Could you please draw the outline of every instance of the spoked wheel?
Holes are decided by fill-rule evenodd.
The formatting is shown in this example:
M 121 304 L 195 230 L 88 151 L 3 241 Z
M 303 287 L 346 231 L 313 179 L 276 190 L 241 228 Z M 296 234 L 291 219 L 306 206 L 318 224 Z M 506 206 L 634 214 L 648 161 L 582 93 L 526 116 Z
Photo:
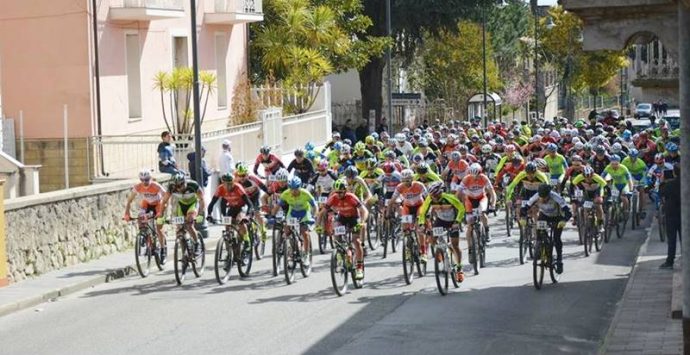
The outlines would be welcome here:
M 557 273 L 555 269 L 556 265 L 556 261 L 554 257 L 555 246 L 551 245 L 547 245 L 548 258 L 547 256 L 550 277 L 553 284 L 558 283 L 559 280 L 561 275 Z
M 459 283 L 456 278 L 455 272 L 458 271 L 462 271 L 459 269 L 460 270 L 455 270 L 454 266 L 458 263 L 454 256 L 452 250 L 446 252 L 447 257 L 446 260 L 446 267 L 450 274 L 450 277 L 452 281 L 454 288 L 459 288 Z M 457 268 L 460 268 L 459 264 Z
M 469 254 L 469 261 L 472 266 L 474 270 L 474 274 L 477 275 L 479 274 L 478 256 L 478 248 L 477 246 L 478 242 L 475 237 L 473 232 L 472 237 L 472 244 L 468 252 Z
M 337 250 L 332 250 L 331 257 L 330 268 L 332 284 L 335 291 L 338 296 L 343 296 L 347 291 L 349 272 L 345 254 L 340 252 Z
M 189 264 L 187 260 L 186 247 L 185 243 L 181 243 L 179 238 L 175 240 L 174 251 L 174 256 L 175 262 L 174 266 L 175 278 L 178 285 L 180 285 L 184 282 L 186 274 Z
M 414 249 L 415 249 L 414 244 L 412 240 L 412 236 L 406 235 L 404 238 L 405 242 L 403 244 L 402 253 L 402 260 L 404 276 L 406 284 L 409 285 L 411 284 L 414 278 L 414 264 L 415 266 Z
M 615 227 L 616 216 L 614 215 L 615 211 L 614 207 L 610 206 L 608 209 L 608 213 L 606 213 L 605 218 L 605 224 L 604 243 L 608 243 Z
M 296 265 L 298 261 L 296 259 L 297 255 L 296 250 L 296 246 L 292 242 L 292 238 L 285 238 L 283 241 L 283 267 L 285 279 L 288 284 L 292 284 L 295 279 L 295 271 Z
M 327 249 L 328 239 L 327 235 L 324 233 L 319 233 L 321 234 L 317 234 L 318 241 L 318 245 L 320 254 L 325 254 L 325 253 Z
M 521 226 L 520 229 L 519 250 L 519 260 L 521 265 L 524 264 L 528 256 L 529 243 L 527 239 L 527 234 L 525 231 L 526 227 Z
M 257 260 L 261 260 L 265 254 L 266 240 L 262 236 L 259 231 L 259 227 L 254 221 L 252 227 L 250 231 L 250 236 L 253 242 L 254 251 L 254 255 Z
M 192 269 L 196 277 L 201 277 L 204 272 L 205 268 L 205 246 L 204 241 L 200 234 L 198 234 L 197 239 L 199 243 L 200 255 L 194 258 L 194 260 L 192 263 Z
M 587 230 L 586 231 L 585 213 L 582 207 L 581 207 L 577 209 L 577 225 L 579 240 L 579 244 L 581 245 L 585 244 L 585 238 Z
M 282 238 L 282 230 L 274 228 L 272 234 L 272 255 L 273 277 L 278 276 L 281 271 L 281 268 L 283 263 L 282 259 L 284 254 Z
M 639 201 L 638 194 L 634 193 L 631 199 L 631 230 L 635 230 L 639 225 Z
M 506 229 L 507 235 L 509 238 L 511 235 L 511 231 L 513 223 L 513 219 L 511 211 L 512 210 L 508 207 L 506 207 L 505 220 Z
M 584 249 L 585 257 L 587 257 L 591 254 L 592 248 L 592 233 L 591 235 L 592 227 L 590 221 L 587 221 L 586 223 L 584 239 Z
M 367 239 L 369 246 L 371 250 L 376 250 L 380 243 L 380 236 L 378 224 L 378 217 L 373 216 L 373 214 L 370 214 L 368 223 L 367 224 Z
M 311 275 L 312 267 L 313 245 L 310 239 L 309 244 L 310 246 L 308 254 L 309 265 L 305 266 L 303 262 L 300 262 L 300 271 L 304 278 L 309 277 L 310 273 Z
M 434 266 L 436 282 L 439 291 L 441 295 L 447 295 L 448 291 L 449 281 L 450 268 L 448 266 L 448 261 L 444 252 L 444 251 L 439 249 L 435 252 L 434 259 Z
M 151 240 L 150 236 L 142 234 L 136 236 L 135 242 L 135 246 L 134 250 L 137 269 L 141 277 L 144 278 L 149 275 L 150 269 L 153 259 L 153 243 L 149 241 Z
M 420 278 L 425 276 L 427 271 L 427 265 L 428 261 L 423 263 L 422 258 L 422 254 L 418 243 L 414 243 L 414 258 L 417 271 L 418 275 Z M 414 237 L 417 238 L 416 234 Z M 425 254 L 428 255 L 428 252 Z M 428 245 L 427 248 L 428 250 Z
M 627 222 L 629 218 L 629 212 L 625 211 L 621 208 L 617 214 L 617 218 L 616 233 L 618 239 L 621 239 L 624 234 L 626 227 Z
M 386 221 L 385 220 L 382 224 L 381 230 L 382 232 L 381 243 L 383 247 L 383 252 L 382 259 L 385 259 L 387 257 L 388 247 L 388 243 L 391 238 L 392 233 L 390 230 L 390 226 L 391 226 L 390 222 Z
M 227 238 L 223 237 L 218 240 L 215 253 L 214 266 L 215 275 L 216 279 L 219 284 L 225 284 L 229 280 L 231 272 L 234 257 L 232 248 L 230 243 L 225 239 Z
M 251 271 L 252 266 L 253 262 L 252 241 L 250 236 L 250 241 L 240 241 L 239 246 L 239 255 L 237 255 L 237 260 L 238 272 L 242 278 L 248 277 Z
M 604 241 L 604 236 L 600 231 L 600 226 L 596 225 L 593 221 L 590 221 L 590 227 L 589 231 L 590 235 L 590 238 L 593 239 L 596 251 L 599 252 L 603 249 Z
M 485 267 L 486 257 L 486 243 L 485 234 L 486 232 L 483 226 L 480 226 L 480 227 L 482 231 L 480 232 L 478 231 L 479 234 L 477 235 L 479 243 L 479 249 L 478 247 L 479 255 L 479 264 L 480 268 L 484 268 Z
M 533 259 L 533 279 L 534 287 L 538 290 L 540 290 L 542 286 L 545 272 L 545 256 L 546 252 L 543 247 L 538 240 L 535 244 L 535 250 L 537 255 Z

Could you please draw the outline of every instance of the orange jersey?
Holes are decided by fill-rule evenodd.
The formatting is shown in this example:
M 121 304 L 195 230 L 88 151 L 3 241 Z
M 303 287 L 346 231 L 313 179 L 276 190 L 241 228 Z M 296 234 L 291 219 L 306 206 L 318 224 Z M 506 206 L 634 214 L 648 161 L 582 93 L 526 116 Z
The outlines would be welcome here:
M 466 174 L 468 169 L 469 169 L 469 165 L 467 161 L 461 159 L 457 162 L 452 160 L 448 163 L 447 168 L 450 172 L 452 177 L 452 182 L 458 182 L 462 180 Z
M 500 186 L 504 175 L 509 175 L 511 179 L 512 180 L 517 174 L 523 170 L 524 170 L 525 166 L 524 162 L 522 163 L 518 166 L 514 166 L 511 161 L 511 163 L 506 164 L 496 177 L 494 184 L 495 185 Z
M 427 194 L 426 187 L 421 183 L 417 181 L 413 181 L 410 186 L 406 186 L 404 183 L 400 183 L 396 188 L 392 198 L 394 200 L 401 198 L 403 199 L 403 206 L 413 207 L 422 205 Z
M 480 174 L 477 176 L 469 175 L 465 176 L 462 181 L 460 187 L 461 191 L 468 197 L 475 199 L 479 199 L 483 198 L 485 194 L 485 190 L 487 187 L 492 188 L 492 184 L 488 178 L 485 174 Z
M 161 185 L 154 181 L 151 181 L 148 186 L 145 186 L 143 182 L 135 185 L 132 190 L 134 193 L 142 195 L 143 199 L 141 204 L 143 208 L 144 207 L 156 205 L 162 200 L 165 190 Z

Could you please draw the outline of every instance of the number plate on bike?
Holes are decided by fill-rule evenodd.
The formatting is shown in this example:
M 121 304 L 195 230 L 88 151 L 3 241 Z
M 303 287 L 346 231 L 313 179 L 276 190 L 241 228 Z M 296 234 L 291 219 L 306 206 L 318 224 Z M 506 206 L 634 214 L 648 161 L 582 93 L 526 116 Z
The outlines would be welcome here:
M 319 196 L 318 201 L 321 204 L 327 203 L 326 202 L 328 198 L 328 196 Z
M 505 175 L 503 178 L 503 183 L 507 185 L 508 183 L 509 185 L 510 181 L 511 177 L 509 175 Z
M 223 216 L 221 220 L 221 224 L 225 225 L 229 225 L 232 224 L 232 217 Z
M 537 221 L 537 229 L 540 230 L 548 230 L 548 225 L 547 221 Z
M 176 225 L 181 225 L 185 224 L 185 218 L 181 216 L 177 216 L 179 217 L 172 217 L 171 220 L 171 224 Z
M 615 189 L 612 189 L 611 193 L 612 197 L 617 198 L 620 196 L 620 192 L 617 188 L 613 188 Z
M 273 175 L 269 175 L 267 179 L 269 182 L 273 182 L 277 181 L 276 177 Z
M 390 199 L 386 199 L 384 202 L 384 205 L 387 206 L 389 205 L 390 201 Z
M 592 209 L 593 207 L 593 202 L 591 201 L 585 201 L 583 207 L 586 209 Z
M 346 227 L 341 225 L 337 226 L 335 226 L 334 230 L 334 234 L 337 236 L 341 236 L 346 234 Z
M 300 224 L 299 219 L 295 218 L 288 218 L 287 221 L 287 225 L 291 227 L 299 227 Z
M 401 223 L 406 223 L 408 224 L 413 223 L 413 216 L 411 215 L 404 215 L 400 217 L 401 221 Z
M 434 227 L 432 230 L 433 236 L 436 237 L 440 237 L 445 235 L 446 231 L 446 229 L 442 227 Z
M 583 196 L 583 191 L 579 189 L 576 189 L 574 192 L 574 196 L 578 199 L 582 198 Z
M 279 210 L 276 214 L 275 218 L 276 217 L 278 219 L 282 219 L 284 216 L 284 212 L 281 210 Z

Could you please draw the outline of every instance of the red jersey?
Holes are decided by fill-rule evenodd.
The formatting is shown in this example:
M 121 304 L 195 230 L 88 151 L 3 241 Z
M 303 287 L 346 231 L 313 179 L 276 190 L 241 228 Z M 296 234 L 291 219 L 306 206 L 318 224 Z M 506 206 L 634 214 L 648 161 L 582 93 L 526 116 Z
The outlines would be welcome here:
M 259 154 L 255 160 L 254 173 L 257 173 L 258 167 L 261 164 L 264 168 L 265 174 L 274 174 L 279 168 L 284 167 L 283 163 L 281 161 L 277 156 L 273 154 L 269 154 L 268 158 L 264 159 L 263 155 Z
M 347 218 L 358 217 L 358 209 L 361 205 L 360 200 L 352 193 L 347 192 L 341 199 L 338 193 L 332 193 L 327 200 L 325 204 L 343 217 Z
M 511 180 L 515 178 L 515 176 L 525 168 L 526 165 L 523 161 L 519 166 L 514 166 L 512 162 L 505 165 L 498 174 L 495 179 L 494 186 L 500 186 L 503 178 L 506 174 L 510 176 Z
M 228 206 L 233 207 L 243 207 L 248 196 L 246 192 L 242 186 L 238 183 L 234 183 L 231 190 L 226 189 L 225 184 L 221 184 L 217 189 L 214 195 L 214 197 L 222 198 L 227 201 Z

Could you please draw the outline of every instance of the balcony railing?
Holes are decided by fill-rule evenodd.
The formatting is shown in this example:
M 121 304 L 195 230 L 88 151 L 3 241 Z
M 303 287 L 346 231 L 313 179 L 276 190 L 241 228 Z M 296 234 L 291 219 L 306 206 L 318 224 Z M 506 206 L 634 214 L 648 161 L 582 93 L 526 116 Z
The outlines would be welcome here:
M 214 0 L 213 11 L 205 13 L 205 22 L 212 24 L 237 24 L 263 21 L 263 15 L 262 0 Z
M 110 19 L 116 21 L 149 21 L 158 19 L 177 18 L 185 17 L 184 0 L 116 0 L 112 2 L 110 10 Z
M 678 63 L 669 60 L 661 62 L 655 60 L 650 63 L 641 62 L 635 72 L 636 76 L 632 83 L 634 86 L 641 87 L 645 87 L 652 86 L 656 87 L 677 86 L 679 78 L 679 68 Z

